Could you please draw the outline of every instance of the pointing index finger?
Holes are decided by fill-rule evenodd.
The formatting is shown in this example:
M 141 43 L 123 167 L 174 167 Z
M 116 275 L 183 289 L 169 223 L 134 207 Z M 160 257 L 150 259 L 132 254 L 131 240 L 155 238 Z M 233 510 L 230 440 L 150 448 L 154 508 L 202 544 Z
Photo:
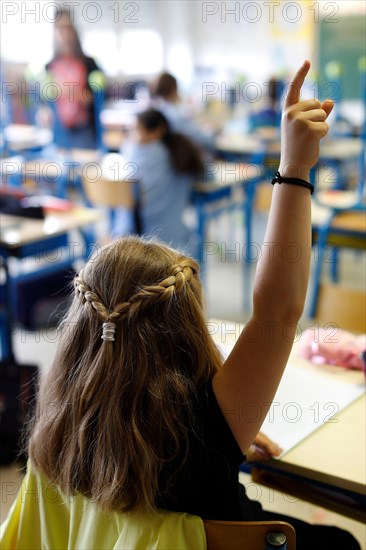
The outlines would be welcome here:
M 300 98 L 300 92 L 306 76 L 310 68 L 310 62 L 306 60 L 297 72 L 289 86 L 289 89 L 286 97 L 285 106 L 287 107 L 292 105 L 298 102 Z

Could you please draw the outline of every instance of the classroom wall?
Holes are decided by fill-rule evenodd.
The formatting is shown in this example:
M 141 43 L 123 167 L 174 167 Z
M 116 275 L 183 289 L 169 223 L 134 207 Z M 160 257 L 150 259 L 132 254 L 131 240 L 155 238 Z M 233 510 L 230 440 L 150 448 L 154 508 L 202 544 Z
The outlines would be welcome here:
M 46 3 L 29 0 L 25 2 L 2 2 L 2 14 L 7 9 L 7 22 L 4 26 L 1 40 L 4 55 L 17 62 L 34 61 L 38 54 L 38 69 L 52 53 L 52 23 L 45 22 L 45 15 L 51 16 L 52 5 L 63 7 L 70 5 L 74 11 L 76 24 L 80 32 L 86 52 L 95 57 L 110 78 L 128 78 L 126 59 L 134 55 L 134 48 L 123 48 L 125 34 L 151 30 L 161 43 L 160 56 L 151 66 L 150 70 L 135 76 L 149 77 L 164 67 L 175 73 L 183 85 L 189 87 L 196 69 L 212 78 L 234 83 L 238 79 L 261 82 L 266 81 L 271 74 L 290 74 L 304 58 L 312 58 L 314 77 L 319 78 L 319 66 L 330 59 L 332 53 L 348 65 L 354 65 L 355 52 L 359 53 L 364 48 L 362 16 L 366 14 L 366 3 L 361 1 L 340 0 L 336 2 L 272 1 L 252 1 L 150 0 L 119 1 L 107 0 L 96 2 L 66 0 Z M 346 75 L 345 95 L 354 97 L 355 77 L 353 70 L 350 84 L 348 71 Z M 141 42 L 136 47 L 141 48 L 140 57 L 152 55 L 150 46 Z M 18 45 L 15 53 L 10 44 L 14 27 Z M 36 23 L 35 7 L 40 6 L 40 18 Z M 42 12 L 45 5 L 49 6 L 47 13 Z M 350 25 L 348 18 L 351 13 L 353 18 Z

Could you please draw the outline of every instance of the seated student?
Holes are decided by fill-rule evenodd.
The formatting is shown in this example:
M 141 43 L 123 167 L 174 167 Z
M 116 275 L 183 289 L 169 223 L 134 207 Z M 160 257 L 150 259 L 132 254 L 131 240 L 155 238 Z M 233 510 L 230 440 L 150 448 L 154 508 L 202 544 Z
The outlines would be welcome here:
M 215 147 L 215 136 L 201 130 L 188 114 L 181 101 L 178 90 L 178 84 L 176 78 L 172 75 L 165 72 L 160 75 L 155 84 L 152 90 L 153 102 L 153 106 L 164 114 L 168 121 L 173 131 L 181 133 L 187 136 L 205 150 L 212 152 Z
M 265 243 L 276 243 L 276 250 L 284 250 L 295 241 L 303 252 L 297 262 L 289 261 L 286 254 L 278 253 L 274 261 L 269 245 L 263 249 L 256 272 L 253 314 L 224 364 L 208 332 L 202 305 L 202 291 L 198 276 L 199 267 L 194 260 L 161 244 L 132 237 L 119 240 L 99 251 L 74 280 L 75 293 L 53 365 L 41 383 L 37 412 L 30 436 L 29 453 L 31 466 L 69 495 L 80 494 L 106 509 L 132 513 L 143 510 L 152 512 L 160 508 L 186 512 L 210 519 L 233 520 L 285 519 L 280 515 L 263 511 L 259 503 L 249 500 L 238 480 L 239 468 L 264 419 L 266 409 L 258 419 L 232 415 L 232 410 L 250 403 L 271 404 L 293 346 L 288 335 L 295 337 L 297 324 L 303 309 L 309 275 L 311 242 L 310 185 L 305 182 L 318 157 L 320 140 L 328 131 L 326 120 L 333 106 L 332 101 L 299 100 L 300 89 L 311 64 L 305 62 L 296 74 L 288 95 L 283 116 L 280 170 L 287 183 L 275 184 Z M 335 527 L 309 524 L 285 517 L 296 528 L 298 549 L 355 549 L 360 547 L 350 534 Z M 266 327 L 269 322 L 274 329 L 269 339 L 253 339 L 253 326 Z M 284 327 L 288 337 L 283 338 Z
M 176 248 L 186 249 L 192 237 L 192 231 L 185 226 L 182 217 L 185 209 L 188 205 L 193 182 L 195 178 L 202 177 L 203 164 L 199 150 L 185 136 L 171 131 L 169 123 L 161 112 L 151 109 L 137 115 L 137 125 L 135 131 L 135 142 L 123 146 L 121 151 L 126 161 L 136 165 L 136 172 L 134 176 L 139 181 L 139 207 L 142 235 L 154 235 L 165 242 Z M 119 209 L 116 214 L 113 236 L 119 236 L 133 231 L 132 214 L 123 209 Z
M 55 105 L 56 112 L 61 130 L 54 137 L 56 145 L 66 148 L 76 148 L 91 149 L 97 147 L 93 97 L 88 80 L 90 73 L 99 69 L 94 59 L 86 56 L 83 52 L 77 32 L 72 22 L 68 11 L 64 10 L 59 13 L 58 18 L 55 23 L 54 38 L 54 58 L 47 64 L 46 68 L 50 75 L 51 80 L 59 86 L 62 92 Z
M 280 123 L 280 99 L 283 92 L 284 86 L 283 82 L 279 81 L 273 76 L 268 83 L 268 95 L 265 99 L 266 104 L 261 106 L 258 110 L 254 110 L 249 114 L 248 121 L 248 127 L 249 131 L 252 131 L 262 127 L 277 127 Z

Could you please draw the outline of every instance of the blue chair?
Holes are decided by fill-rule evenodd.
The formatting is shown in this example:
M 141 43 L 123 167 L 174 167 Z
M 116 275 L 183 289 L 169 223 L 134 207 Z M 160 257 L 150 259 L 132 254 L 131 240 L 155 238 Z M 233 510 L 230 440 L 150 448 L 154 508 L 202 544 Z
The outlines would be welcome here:
M 338 248 L 350 246 L 356 248 L 364 249 L 366 240 L 365 205 L 365 181 L 364 177 L 358 184 L 352 201 L 343 206 L 341 204 L 337 205 L 324 201 L 321 196 L 315 195 L 314 201 L 321 206 L 328 208 L 327 218 L 317 229 L 317 242 L 318 252 L 314 275 L 314 283 L 310 305 L 309 317 L 314 317 L 316 312 L 320 281 L 326 249 L 331 235 L 332 238 L 332 254 L 330 258 L 331 278 L 333 282 L 338 282 L 338 265 L 339 261 L 338 252 Z M 366 146 L 364 141 L 362 154 L 363 162 L 363 167 L 360 175 L 364 174 L 366 158 Z M 347 191 L 337 191 L 336 198 L 345 194 L 348 199 Z
M 360 248 L 364 248 L 365 234 L 365 222 L 364 218 L 365 208 L 366 144 L 366 57 L 361 57 L 358 64 L 360 75 L 361 98 L 364 105 L 365 113 L 360 137 L 362 146 L 359 158 L 357 184 L 353 196 L 349 199 L 350 194 L 345 191 L 340 190 L 333 194 L 333 198 L 339 199 L 346 198 L 346 203 L 342 205 L 342 200 L 336 202 L 327 200 L 327 194 L 321 193 L 314 193 L 314 201 L 319 205 L 328 209 L 328 215 L 326 221 L 321 224 L 317 229 L 318 233 L 317 243 L 318 249 L 317 262 L 315 267 L 314 282 L 309 311 L 310 317 L 314 317 L 316 313 L 319 289 L 323 262 L 330 234 L 335 235 L 333 239 L 337 241 L 337 235 L 353 238 L 361 242 Z M 331 270 L 331 278 L 332 282 L 338 282 L 338 249 L 342 244 L 333 248 L 330 264 Z M 352 224 L 348 222 L 352 220 Z

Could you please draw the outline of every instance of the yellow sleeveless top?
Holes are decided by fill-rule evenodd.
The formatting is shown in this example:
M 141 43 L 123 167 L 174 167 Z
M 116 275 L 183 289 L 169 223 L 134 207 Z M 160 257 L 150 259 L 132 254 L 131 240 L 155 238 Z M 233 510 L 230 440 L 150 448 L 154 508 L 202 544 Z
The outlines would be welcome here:
M 32 464 L 28 462 L 27 472 L 15 501 L 4 523 L 0 527 L 0 549 L 5 550 L 15 549 L 30 550 L 111 550 L 148 550 L 179 550 L 203 550 L 207 548 L 205 531 L 202 519 L 189 514 L 163 511 L 151 515 L 142 513 L 127 514 L 103 511 L 91 501 L 80 495 L 73 497 L 65 497 L 57 486 L 51 483 L 32 468 Z

